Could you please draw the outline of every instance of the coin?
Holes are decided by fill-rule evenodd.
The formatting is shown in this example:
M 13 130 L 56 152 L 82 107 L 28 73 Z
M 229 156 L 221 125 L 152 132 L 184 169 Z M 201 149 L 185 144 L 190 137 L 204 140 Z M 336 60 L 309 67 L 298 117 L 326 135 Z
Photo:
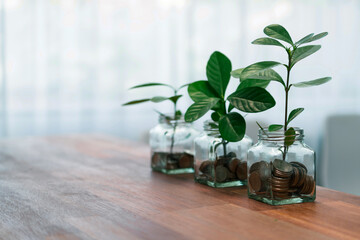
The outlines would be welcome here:
M 216 167 L 219 166 L 223 166 L 227 165 L 231 158 L 226 157 L 222 156 L 218 157 L 217 157 L 214 163 L 215 168 Z
M 237 155 L 233 152 L 229 152 L 226 156 L 226 157 L 232 159 L 230 158 L 235 158 L 236 156 Z
M 282 173 L 287 174 L 291 174 L 293 170 L 293 166 L 289 163 L 285 161 L 279 159 L 275 159 L 272 164 L 274 169 L 275 170 Z
M 233 173 L 235 173 L 239 163 L 240 163 L 240 160 L 237 158 L 232 158 L 227 165 L 228 169 Z
M 205 160 L 207 161 L 203 161 L 200 166 L 199 169 L 202 172 L 207 174 L 211 174 L 213 165 L 213 162 L 209 160 Z
M 243 161 L 239 163 L 236 169 L 236 174 L 238 179 L 241 180 L 246 180 L 247 176 L 247 162 L 245 161 Z
M 294 166 L 298 166 L 304 168 L 307 174 L 307 169 L 305 165 L 299 162 L 293 162 L 295 161 L 289 163 Z
M 179 160 L 179 167 L 182 168 L 192 168 L 194 164 L 194 159 L 193 155 L 191 155 L 187 153 L 183 154 L 181 158 Z
M 256 172 L 252 172 L 249 177 L 249 184 L 252 189 L 256 192 L 260 192 L 262 189 L 263 184 L 259 174 L 259 172 L 255 171 Z
M 216 166 L 215 171 L 215 180 L 218 182 L 224 182 L 228 177 L 228 169 L 223 166 Z

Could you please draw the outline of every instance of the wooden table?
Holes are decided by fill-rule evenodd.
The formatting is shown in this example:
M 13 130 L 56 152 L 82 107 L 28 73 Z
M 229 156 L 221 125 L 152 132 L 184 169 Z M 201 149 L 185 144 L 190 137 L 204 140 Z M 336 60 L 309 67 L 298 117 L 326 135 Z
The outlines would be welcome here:
M 111 137 L 89 136 L 42 137 L 0 140 L 0 238 L 5 240 L 18 239 L 161 239 L 309 239 L 360 239 L 360 197 L 318 187 L 317 199 L 315 203 L 309 203 L 274 207 L 247 198 L 246 188 L 215 189 L 194 183 L 191 175 L 170 176 L 150 171 L 149 163 L 149 148 L 140 144 L 128 142 Z

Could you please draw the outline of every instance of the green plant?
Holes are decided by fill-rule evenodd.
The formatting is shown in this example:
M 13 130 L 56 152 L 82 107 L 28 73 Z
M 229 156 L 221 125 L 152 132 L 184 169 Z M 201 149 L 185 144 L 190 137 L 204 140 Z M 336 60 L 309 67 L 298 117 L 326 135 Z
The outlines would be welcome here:
M 153 83 L 147 83 L 139 85 L 137 85 L 129 89 L 134 89 L 147 87 L 160 86 L 164 86 L 169 88 L 173 90 L 173 95 L 169 97 L 159 96 L 155 96 L 151 98 L 141 99 L 131 101 L 123 104 L 123 106 L 125 106 L 137 104 L 147 102 L 159 103 L 165 101 L 171 101 L 173 104 L 173 116 L 168 116 L 158 111 L 157 111 L 160 115 L 164 116 L 167 121 L 169 122 L 172 120 L 178 120 L 182 117 L 182 113 L 181 111 L 177 109 L 177 104 L 178 100 L 184 95 L 178 95 L 178 92 L 183 88 L 189 85 L 187 84 L 183 85 L 178 88 L 176 88 L 168 84 L 161 83 L 157 83 L 151 82 Z M 173 153 L 174 141 L 175 132 L 177 127 L 177 121 L 174 121 L 173 128 L 173 132 L 171 138 L 170 154 L 172 154 Z
M 226 144 L 229 142 L 236 142 L 242 140 L 245 134 L 246 124 L 243 116 L 232 110 L 237 109 L 244 112 L 251 113 L 264 111 L 275 106 L 275 101 L 271 95 L 263 88 L 268 85 L 261 82 L 255 86 L 249 86 L 250 81 L 245 81 L 240 83 L 236 91 L 227 97 L 225 97 L 228 84 L 230 80 L 232 67 L 231 62 L 224 54 L 216 51 L 211 55 L 206 67 L 207 80 L 193 82 L 188 87 L 188 92 L 190 97 L 194 102 L 187 110 L 185 114 L 185 121 L 192 122 L 200 118 L 210 110 L 212 110 L 211 118 L 215 123 L 210 126 L 219 130 L 224 148 L 224 155 L 226 155 Z
M 284 87 L 285 95 L 285 109 L 284 124 L 273 124 L 268 127 L 268 131 L 276 131 L 284 128 L 285 137 L 283 154 L 285 159 L 287 148 L 294 143 L 296 135 L 294 128 L 289 127 L 289 123 L 297 117 L 305 108 L 299 108 L 293 109 L 288 115 L 289 93 L 291 87 L 302 88 L 320 85 L 325 83 L 331 80 L 331 77 L 324 77 L 309 81 L 300 82 L 291 84 L 290 81 L 290 73 L 294 66 L 301 60 L 309 56 L 318 51 L 322 47 L 319 45 L 304 45 L 320 39 L 329 34 L 326 31 L 315 35 L 312 33 L 307 35 L 298 41 L 294 43 L 289 33 L 283 26 L 277 24 L 273 24 L 264 28 L 264 32 L 268 37 L 259 38 L 253 41 L 252 44 L 277 46 L 282 48 L 286 51 L 288 60 L 287 64 L 274 61 L 265 61 L 252 64 L 245 68 L 234 70 L 233 75 L 240 77 L 241 82 L 245 81 L 249 82 L 249 86 L 259 84 L 259 81 L 263 81 L 267 82 L 271 81 L 275 81 L 279 83 Z M 277 66 L 284 66 L 286 69 L 286 82 L 273 68 Z M 286 45 L 279 41 L 278 40 L 283 41 Z

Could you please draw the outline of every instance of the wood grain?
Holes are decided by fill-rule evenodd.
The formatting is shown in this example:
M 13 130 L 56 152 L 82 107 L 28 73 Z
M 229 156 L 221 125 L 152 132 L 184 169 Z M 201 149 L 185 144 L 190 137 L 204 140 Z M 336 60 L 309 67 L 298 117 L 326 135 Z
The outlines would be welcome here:
M 237 188 L 217 189 L 194 183 L 192 175 L 170 176 L 150 171 L 149 148 L 138 143 L 129 142 L 112 137 L 95 135 L 75 135 L 58 137 L 39 137 L 2 140 L 0 146 L 0 239 L 8 240 L 17 239 L 160 239 L 349 239 L 360 239 L 360 197 L 319 187 L 317 187 L 317 202 L 273 207 L 247 198 L 246 188 L 242 187 Z

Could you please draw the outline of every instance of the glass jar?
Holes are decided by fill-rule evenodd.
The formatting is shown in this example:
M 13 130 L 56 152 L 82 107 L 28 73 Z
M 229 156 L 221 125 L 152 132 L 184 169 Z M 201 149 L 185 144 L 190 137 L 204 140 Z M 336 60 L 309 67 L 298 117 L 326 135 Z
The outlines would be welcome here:
M 260 129 L 258 143 L 251 147 L 248 152 L 248 197 L 272 205 L 280 205 L 307 202 L 314 202 L 316 195 L 316 185 L 315 152 L 304 143 L 304 133 L 302 129 L 298 128 L 294 128 L 296 134 L 292 136 L 287 136 L 287 141 L 292 138 L 293 144 L 284 148 L 285 135 L 283 130 L 269 132 L 268 129 Z
M 194 140 L 195 150 L 195 181 L 212 187 L 229 187 L 246 185 L 247 179 L 247 150 L 252 146 L 252 141 L 246 134 L 240 142 L 230 142 L 224 141 L 221 137 L 218 129 L 213 127 L 215 123 L 211 121 L 206 121 L 204 124 L 204 132 Z
M 194 173 L 194 158 L 193 141 L 195 137 L 199 135 L 199 132 L 193 128 L 191 123 L 186 123 L 183 118 L 179 119 L 175 119 L 166 115 L 160 115 L 159 120 L 159 124 L 150 130 L 151 163 L 152 170 L 169 174 Z

